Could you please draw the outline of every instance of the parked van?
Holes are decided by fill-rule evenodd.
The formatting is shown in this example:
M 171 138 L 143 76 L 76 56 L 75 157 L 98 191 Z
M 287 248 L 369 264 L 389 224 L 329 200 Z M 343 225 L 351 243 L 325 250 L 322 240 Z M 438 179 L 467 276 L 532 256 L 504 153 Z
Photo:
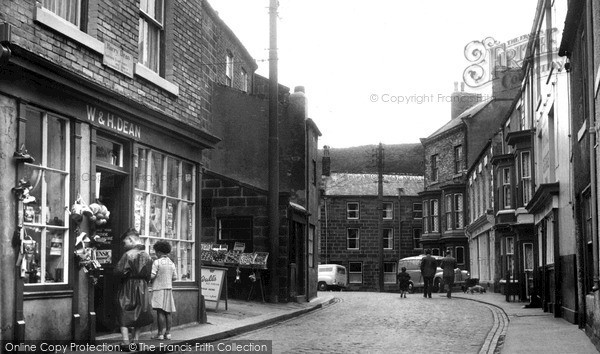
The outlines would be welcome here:
M 347 287 L 347 275 L 346 268 L 343 266 L 335 264 L 324 264 L 318 266 L 318 290 L 325 291 L 329 289 L 335 289 L 340 290 Z
M 421 259 L 426 255 L 419 255 L 400 259 L 398 265 L 398 272 L 400 272 L 403 266 L 411 277 L 409 285 L 409 292 L 413 292 L 415 288 L 424 288 L 424 281 L 421 274 L 420 265 Z M 433 282 L 433 292 L 437 292 L 440 291 L 443 284 L 443 271 L 440 265 L 443 258 L 442 256 L 433 256 L 436 260 L 438 265 Z M 457 268 L 455 270 L 455 277 L 454 286 L 462 286 L 470 276 L 468 271 Z

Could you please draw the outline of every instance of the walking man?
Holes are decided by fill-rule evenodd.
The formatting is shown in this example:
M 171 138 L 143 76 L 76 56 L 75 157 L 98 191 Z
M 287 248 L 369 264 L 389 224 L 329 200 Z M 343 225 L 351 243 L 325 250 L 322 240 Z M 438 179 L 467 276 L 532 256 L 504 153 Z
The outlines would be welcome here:
M 433 281 L 437 268 L 437 263 L 434 257 L 431 256 L 431 250 L 427 249 L 425 252 L 426 256 L 421 259 L 420 266 L 421 274 L 423 278 L 424 284 L 423 296 L 426 298 L 432 298 L 431 293 L 433 285 Z
M 451 299 L 452 286 L 454 285 L 455 269 L 457 266 L 457 262 L 455 258 L 451 254 L 450 250 L 446 250 L 445 256 L 441 262 L 441 267 L 443 270 L 443 274 L 444 286 L 447 286 L 447 297 Z

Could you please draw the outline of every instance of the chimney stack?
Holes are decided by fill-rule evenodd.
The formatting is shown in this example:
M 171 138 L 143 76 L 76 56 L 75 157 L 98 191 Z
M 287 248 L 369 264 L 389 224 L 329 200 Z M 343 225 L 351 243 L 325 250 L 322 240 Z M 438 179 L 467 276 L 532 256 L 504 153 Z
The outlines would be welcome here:
M 323 148 L 322 169 L 322 175 L 325 176 L 330 176 L 331 172 L 331 168 L 330 151 L 329 152 L 330 147 L 326 144 Z

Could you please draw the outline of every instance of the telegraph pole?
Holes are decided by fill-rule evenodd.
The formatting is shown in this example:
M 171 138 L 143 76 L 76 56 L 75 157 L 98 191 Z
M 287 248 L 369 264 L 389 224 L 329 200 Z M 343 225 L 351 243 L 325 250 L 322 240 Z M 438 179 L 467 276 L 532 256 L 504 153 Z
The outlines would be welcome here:
M 268 145 L 269 191 L 268 196 L 269 234 L 271 242 L 271 258 L 270 281 L 271 285 L 270 298 L 271 302 L 278 303 L 279 285 L 278 271 L 279 251 L 279 157 L 278 152 L 279 148 L 278 127 L 278 102 L 277 33 L 277 16 L 278 0 L 270 0 L 269 12 L 270 22 L 269 74 L 269 136 Z
M 380 292 L 384 292 L 384 273 L 383 264 L 384 266 L 383 257 L 383 190 L 383 178 L 384 156 L 384 149 L 382 143 L 379 143 L 377 151 L 377 158 L 378 180 L 378 197 L 377 201 L 378 217 L 378 225 L 379 253 L 379 288 Z

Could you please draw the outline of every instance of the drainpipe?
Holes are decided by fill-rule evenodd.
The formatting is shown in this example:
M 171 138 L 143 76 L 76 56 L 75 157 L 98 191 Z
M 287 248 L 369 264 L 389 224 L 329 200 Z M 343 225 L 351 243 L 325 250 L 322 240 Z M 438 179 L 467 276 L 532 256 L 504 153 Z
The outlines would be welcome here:
M 587 90 L 588 100 L 589 134 L 590 142 L 589 146 L 590 150 L 590 168 L 592 227 L 593 233 L 592 239 L 593 245 L 593 261 L 594 265 L 593 272 L 593 291 L 597 291 L 600 289 L 599 278 L 599 260 L 597 220 L 598 202 L 597 198 L 596 153 L 596 146 L 597 142 L 595 127 L 596 129 L 595 112 L 595 96 L 593 86 Z M 586 48 L 587 54 L 587 78 L 594 78 L 594 67 L 593 24 L 593 12 L 592 0 L 586 0 L 585 13 Z

